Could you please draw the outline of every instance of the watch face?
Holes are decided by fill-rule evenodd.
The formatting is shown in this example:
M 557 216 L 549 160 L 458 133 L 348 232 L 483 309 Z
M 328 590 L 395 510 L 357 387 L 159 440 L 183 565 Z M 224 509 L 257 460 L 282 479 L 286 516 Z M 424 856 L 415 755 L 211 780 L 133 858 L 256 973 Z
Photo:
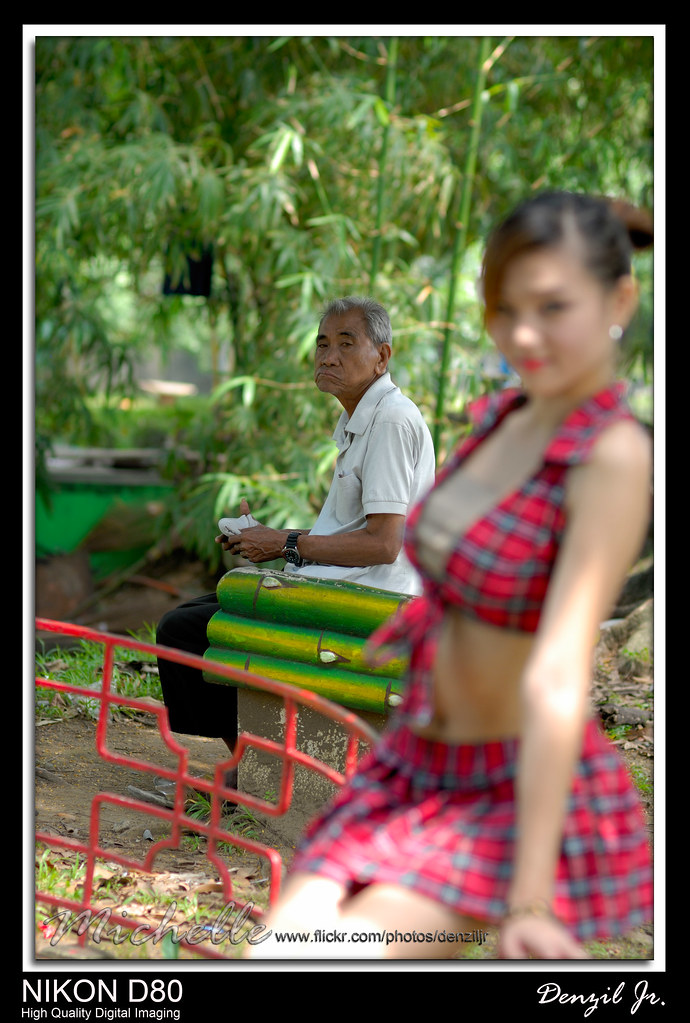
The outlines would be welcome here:
M 282 551 L 282 555 L 286 561 L 299 567 L 303 564 L 303 560 L 297 549 L 297 543 L 300 533 L 296 531 L 288 535 L 285 546 Z

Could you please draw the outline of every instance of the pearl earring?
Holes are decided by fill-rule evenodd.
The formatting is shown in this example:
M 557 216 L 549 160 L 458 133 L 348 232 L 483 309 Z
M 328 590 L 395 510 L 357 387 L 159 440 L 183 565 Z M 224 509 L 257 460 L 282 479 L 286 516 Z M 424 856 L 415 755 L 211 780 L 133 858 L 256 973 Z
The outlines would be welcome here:
M 622 327 L 617 324 L 613 324 L 609 329 L 608 333 L 611 340 L 618 341 L 622 338 L 624 332 Z

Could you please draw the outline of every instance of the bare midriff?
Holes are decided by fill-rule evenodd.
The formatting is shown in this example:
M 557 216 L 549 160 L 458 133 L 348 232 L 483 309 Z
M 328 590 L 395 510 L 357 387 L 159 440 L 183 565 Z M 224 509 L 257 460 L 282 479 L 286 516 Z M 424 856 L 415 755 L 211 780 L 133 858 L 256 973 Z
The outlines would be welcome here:
M 434 716 L 428 726 L 414 726 L 414 731 L 423 737 L 448 743 L 473 743 L 516 737 L 521 733 L 521 678 L 534 641 L 534 634 L 503 629 L 471 619 L 459 610 L 449 607 L 446 612 L 439 638 L 433 678 L 433 702 Z

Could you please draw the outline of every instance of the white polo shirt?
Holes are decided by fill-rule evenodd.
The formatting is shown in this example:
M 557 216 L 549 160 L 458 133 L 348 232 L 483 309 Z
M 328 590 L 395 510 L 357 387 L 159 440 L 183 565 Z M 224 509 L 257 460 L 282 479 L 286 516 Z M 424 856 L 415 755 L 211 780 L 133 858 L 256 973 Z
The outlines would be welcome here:
M 435 477 L 435 459 L 431 435 L 417 406 L 401 392 L 387 372 L 372 384 L 362 397 L 350 418 L 343 410 L 333 435 L 339 452 L 329 493 L 316 523 L 310 531 L 311 535 L 328 535 L 351 532 L 365 527 L 367 514 L 405 514 L 433 485 Z M 416 594 L 422 591 L 421 580 L 402 550 L 394 563 L 357 567 L 340 566 L 309 562 L 298 569 L 287 563 L 284 571 L 312 577 L 342 579 L 395 592 Z

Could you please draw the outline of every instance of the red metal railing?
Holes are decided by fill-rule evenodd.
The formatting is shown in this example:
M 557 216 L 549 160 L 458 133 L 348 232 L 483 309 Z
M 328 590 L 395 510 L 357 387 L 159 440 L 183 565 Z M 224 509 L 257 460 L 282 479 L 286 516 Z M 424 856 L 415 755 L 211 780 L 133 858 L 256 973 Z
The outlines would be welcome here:
M 276 849 L 224 828 L 220 817 L 224 799 L 277 818 L 291 806 L 295 764 L 316 771 L 340 786 L 355 770 L 363 741 L 371 746 L 377 733 L 353 713 L 313 693 L 216 663 L 213 673 L 283 698 L 285 710 L 285 732 L 282 744 L 251 733 L 241 732 L 233 755 L 216 765 L 213 782 L 190 775 L 188 767 L 189 753 L 170 732 L 166 708 L 112 692 L 115 649 L 127 649 L 164 658 L 202 670 L 208 666 L 202 657 L 169 648 L 60 621 L 36 618 L 36 629 L 104 644 L 101 692 L 45 678 L 35 678 L 38 687 L 85 696 L 100 703 L 95 732 L 96 751 L 104 760 L 175 782 L 175 793 L 172 809 L 117 794 L 95 793 L 91 805 L 87 843 L 36 831 L 36 841 L 51 847 L 64 848 L 84 855 L 85 872 L 80 899 L 71 899 L 36 890 L 36 902 L 69 910 L 76 914 L 93 913 L 94 875 L 98 860 L 104 858 L 128 868 L 149 871 L 162 848 L 179 848 L 183 833 L 196 832 L 207 837 L 207 858 L 220 873 L 225 899 L 243 910 L 247 905 L 234 897 L 231 873 L 217 846 L 228 842 L 266 858 L 270 868 L 269 902 L 273 905 L 279 893 L 283 859 Z M 118 754 L 108 747 L 108 728 L 111 704 L 155 714 L 162 739 L 177 759 L 176 769 Z M 141 862 L 118 854 L 112 849 L 104 850 L 99 843 L 101 809 L 108 804 L 158 817 L 170 823 L 170 838 L 153 843 Z M 296 745 L 299 706 L 309 707 L 344 726 L 347 740 L 344 774 L 298 749 Z M 224 772 L 238 764 L 249 746 L 270 753 L 283 761 L 277 802 L 272 803 L 223 785 Z M 185 814 L 185 788 L 208 792 L 210 799 L 210 819 L 205 823 Z M 113 913 L 108 923 L 133 932 L 142 922 Z M 186 946 L 205 958 L 226 959 L 216 948 L 195 944 Z M 78 935 L 82 947 L 88 938 L 86 928 Z M 261 918 L 260 908 L 251 906 L 252 917 Z

